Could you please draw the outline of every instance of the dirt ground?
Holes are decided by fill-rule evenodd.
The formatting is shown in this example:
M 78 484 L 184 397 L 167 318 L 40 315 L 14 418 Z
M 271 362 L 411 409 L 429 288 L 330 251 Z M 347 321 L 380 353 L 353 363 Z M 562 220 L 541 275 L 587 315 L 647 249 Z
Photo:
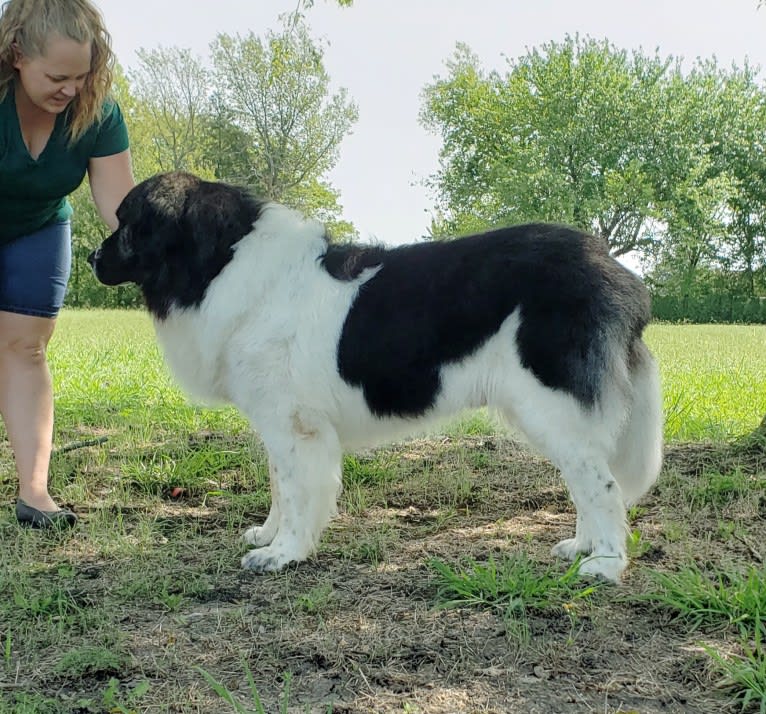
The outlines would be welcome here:
M 388 449 L 386 458 L 406 466 L 403 477 L 367 488 L 347 489 L 341 511 L 325 535 L 318 555 L 282 574 L 259 576 L 237 567 L 244 547 L 233 543 L 231 517 L 213 496 L 168 502 L 154 520 L 177 555 L 165 575 L 178 581 L 180 597 L 169 607 L 120 596 L 116 621 L 125 657 L 120 667 L 93 667 L 73 678 L 40 659 L 35 689 L 69 704 L 69 711 L 88 714 L 94 710 L 77 704 L 87 692 L 103 691 L 106 679 L 116 676 L 124 693 L 141 681 L 151 684 L 148 693 L 116 712 L 234 712 L 200 672 L 204 670 L 248 710 L 255 710 L 247 673 L 251 674 L 266 712 L 358 714 L 453 714 L 710 713 L 740 711 L 702 645 L 711 644 L 728 653 L 737 643 L 730 631 L 695 629 L 663 610 L 635 597 L 649 588 L 651 570 L 671 571 L 690 562 L 704 568 L 737 568 L 760 563 L 766 538 L 766 492 L 762 488 L 708 493 L 704 475 L 733 473 L 762 483 L 766 475 L 764 453 L 733 452 L 724 446 L 682 445 L 669 448 L 661 481 L 633 514 L 631 528 L 640 532 L 640 545 L 621 586 L 602 584 L 587 602 L 529 612 L 522 622 L 495 608 L 439 608 L 433 557 L 451 564 L 523 552 L 543 567 L 551 564 L 550 547 L 574 531 L 574 513 L 563 485 L 550 465 L 511 440 L 480 437 L 411 442 Z M 81 557 L 71 587 L 79 603 L 96 603 L 114 596 L 109 579 L 116 577 L 115 562 Z M 244 514 L 244 524 L 261 521 L 265 510 Z M 187 586 L 193 573 L 197 587 Z

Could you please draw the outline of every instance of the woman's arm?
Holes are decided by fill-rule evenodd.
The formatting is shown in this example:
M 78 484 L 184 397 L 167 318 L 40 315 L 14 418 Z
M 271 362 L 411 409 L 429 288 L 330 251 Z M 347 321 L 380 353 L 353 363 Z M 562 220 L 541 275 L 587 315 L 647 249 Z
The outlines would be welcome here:
M 102 157 L 91 158 L 88 167 L 88 173 L 92 196 L 98 210 L 103 219 L 109 226 L 111 230 L 116 230 L 118 222 L 115 213 L 123 198 L 135 184 L 129 149 L 119 153 Z

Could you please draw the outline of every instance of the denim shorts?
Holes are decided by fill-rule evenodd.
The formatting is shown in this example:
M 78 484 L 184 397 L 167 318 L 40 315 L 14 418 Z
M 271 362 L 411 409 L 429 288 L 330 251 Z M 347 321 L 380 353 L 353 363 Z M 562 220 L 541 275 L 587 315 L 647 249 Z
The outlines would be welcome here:
M 0 247 L 0 310 L 25 315 L 54 318 L 62 307 L 71 270 L 71 226 L 69 220 L 48 225 L 36 232 L 20 238 Z

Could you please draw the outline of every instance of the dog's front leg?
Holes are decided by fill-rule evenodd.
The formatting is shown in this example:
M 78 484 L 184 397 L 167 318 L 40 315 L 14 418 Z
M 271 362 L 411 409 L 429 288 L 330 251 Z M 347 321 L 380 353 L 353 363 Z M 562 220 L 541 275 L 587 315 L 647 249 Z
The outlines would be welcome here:
M 269 476 L 271 495 L 271 504 L 269 513 L 263 525 L 259 526 L 254 526 L 246 530 L 243 536 L 245 542 L 256 547 L 262 547 L 270 544 L 274 539 L 278 530 L 279 518 L 279 504 L 280 500 L 279 493 L 279 481 L 276 476 L 275 468 L 271 460 L 269 463 Z
M 295 413 L 289 421 L 289 427 L 282 430 L 275 429 L 273 424 L 262 436 L 270 459 L 270 471 L 275 498 L 269 516 L 260 530 L 249 529 L 244 537 L 255 545 L 263 543 L 243 556 L 241 566 L 259 572 L 277 571 L 289 563 L 303 561 L 313 552 L 325 527 L 336 510 L 341 477 L 341 450 L 337 435 L 331 426 L 325 421 Z

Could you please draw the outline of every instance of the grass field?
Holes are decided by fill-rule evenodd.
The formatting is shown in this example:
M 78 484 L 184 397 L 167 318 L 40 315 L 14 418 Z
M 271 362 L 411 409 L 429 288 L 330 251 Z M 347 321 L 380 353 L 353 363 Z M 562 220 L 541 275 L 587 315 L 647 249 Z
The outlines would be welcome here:
M 630 513 L 631 566 L 620 588 L 584 579 L 549 555 L 550 547 L 574 530 L 574 514 L 564 487 L 548 463 L 502 432 L 484 412 L 463 417 L 431 436 L 345 457 L 341 510 L 311 561 L 280 574 L 261 577 L 239 569 L 241 531 L 266 517 L 269 500 L 265 457 L 243 418 L 233 410 L 189 406 L 165 370 L 148 320 L 142 312 L 69 312 L 63 314 L 49 354 L 56 387 L 56 428 L 52 480 L 54 494 L 81 516 L 75 532 L 58 536 L 20 530 L 12 516 L 16 485 L 8 443 L 0 443 L 0 532 L 5 547 L 0 567 L 0 712 L 27 714 L 286 712 L 469 714 L 473 712 L 563 714 L 579 712 L 766 712 L 766 659 L 764 655 L 766 596 L 766 454 L 763 446 L 745 439 L 766 412 L 766 327 L 652 325 L 646 339 L 661 364 L 668 445 L 665 467 L 655 490 Z

